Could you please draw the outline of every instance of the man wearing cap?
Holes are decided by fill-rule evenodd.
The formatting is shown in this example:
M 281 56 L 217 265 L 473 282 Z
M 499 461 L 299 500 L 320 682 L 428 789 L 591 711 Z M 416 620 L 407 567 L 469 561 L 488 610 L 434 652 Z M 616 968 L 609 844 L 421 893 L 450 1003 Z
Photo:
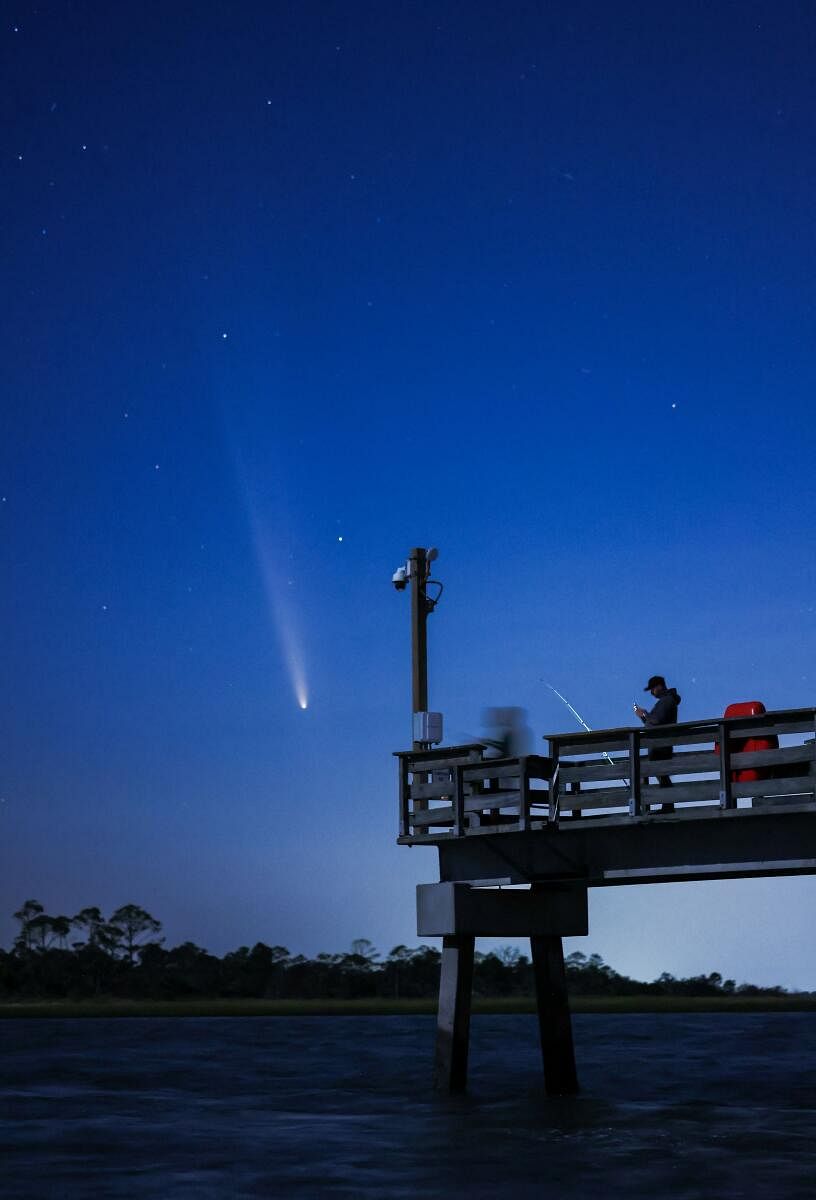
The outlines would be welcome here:
M 678 706 L 682 700 L 675 688 L 668 688 L 664 676 L 652 675 L 643 691 L 649 691 L 656 701 L 653 707 L 648 711 L 636 704 L 633 709 L 646 726 L 651 727 L 677 723 Z M 649 761 L 660 761 L 672 758 L 672 747 L 651 747 L 648 753 Z M 667 788 L 673 786 L 669 775 L 657 776 L 659 788 Z M 663 805 L 662 812 L 670 812 L 674 810 L 674 805 Z

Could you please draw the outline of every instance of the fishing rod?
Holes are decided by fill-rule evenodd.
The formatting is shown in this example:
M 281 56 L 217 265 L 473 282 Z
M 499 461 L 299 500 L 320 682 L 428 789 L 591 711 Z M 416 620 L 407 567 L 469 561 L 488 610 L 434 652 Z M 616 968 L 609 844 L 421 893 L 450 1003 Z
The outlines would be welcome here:
M 591 728 L 567 699 L 552 685 L 542 679 L 541 681 L 558 697 L 584 729 L 588 732 L 594 732 Z M 606 752 L 602 750 L 602 756 L 607 762 L 616 767 L 620 765 Z M 629 788 L 629 780 L 621 776 L 626 787 Z

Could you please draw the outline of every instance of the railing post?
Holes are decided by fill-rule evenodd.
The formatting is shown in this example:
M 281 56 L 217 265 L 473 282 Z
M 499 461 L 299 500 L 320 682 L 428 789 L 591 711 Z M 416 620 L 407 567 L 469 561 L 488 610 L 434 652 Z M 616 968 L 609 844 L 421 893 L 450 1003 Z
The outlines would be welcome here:
M 560 786 L 559 782 L 560 760 L 559 743 L 555 740 L 551 740 L 550 744 L 552 768 L 549 787 L 549 822 L 557 825 L 559 818 L 559 802 Z
M 729 725 L 723 721 L 719 723 L 719 758 L 720 780 L 720 809 L 731 809 L 735 807 L 735 803 L 732 792 L 731 765 L 731 754 L 729 736 Z
M 630 787 L 629 816 L 634 817 L 642 815 L 641 782 L 642 782 L 640 760 L 641 735 L 640 730 L 635 729 L 629 733 L 629 757 Z
M 464 778 L 464 766 L 460 764 L 455 764 L 452 769 L 454 816 L 454 828 L 455 836 L 462 837 L 465 833 Z
M 399 760 L 399 836 L 408 836 L 410 832 L 410 821 L 409 804 L 410 790 L 408 780 L 409 769 L 407 757 L 401 756 Z
M 519 819 L 518 824 L 519 830 L 525 832 L 530 829 L 530 788 L 529 759 L 524 756 L 519 758 Z

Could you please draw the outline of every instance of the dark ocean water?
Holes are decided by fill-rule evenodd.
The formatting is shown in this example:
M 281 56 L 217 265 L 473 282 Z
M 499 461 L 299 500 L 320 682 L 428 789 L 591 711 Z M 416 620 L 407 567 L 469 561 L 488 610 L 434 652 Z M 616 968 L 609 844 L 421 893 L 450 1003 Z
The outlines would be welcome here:
M 574 1022 L 582 1094 L 575 1099 L 549 1100 L 543 1090 L 533 1016 L 476 1016 L 472 1026 L 471 1087 L 467 1097 L 441 1098 L 429 1089 L 434 1025 L 431 1017 L 57 1020 L 1 1021 L 0 1194 L 6 1200 L 53 1197 L 412 1197 L 523 1198 L 814 1197 L 816 1189 L 816 1014 L 696 1015 L 576 1016 Z

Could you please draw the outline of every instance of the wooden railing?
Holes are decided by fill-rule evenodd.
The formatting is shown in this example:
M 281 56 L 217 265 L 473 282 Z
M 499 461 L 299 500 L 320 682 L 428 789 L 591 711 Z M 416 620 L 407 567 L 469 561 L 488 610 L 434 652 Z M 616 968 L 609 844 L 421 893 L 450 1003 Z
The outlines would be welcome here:
M 488 827 L 495 831 L 503 827 L 525 830 L 531 829 L 534 815 L 543 820 L 549 820 L 550 798 L 548 787 L 551 774 L 550 759 L 543 756 L 533 755 L 517 758 L 484 758 L 482 745 L 467 745 L 428 751 L 397 753 L 400 766 L 400 838 L 427 835 L 434 828 L 448 829 L 456 836 Z
M 400 841 L 430 841 L 484 832 L 528 831 L 584 817 L 625 819 L 661 816 L 678 811 L 691 817 L 698 806 L 726 809 L 762 805 L 816 803 L 816 708 L 776 711 L 758 716 L 711 720 L 651 728 L 625 728 L 578 734 L 548 734 L 549 754 L 497 759 L 483 758 L 484 748 L 478 744 L 397 753 L 400 773 Z M 673 786 L 662 788 L 649 780 L 669 776 Z M 672 751 L 669 759 L 648 757 L 652 750 Z M 761 739 L 772 743 L 765 749 L 748 748 Z
M 625 810 L 632 817 L 650 814 L 654 805 L 716 805 L 723 809 L 737 808 L 739 800 L 779 801 L 791 796 L 813 797 L 816 780 L 815 759 L 816 708 L 777 711 L 756 716 L 690 722 L 661 727 L 596 731 L 592 733 L 547 735 L 553 767 L 550 782 L 551 820 L 593 812 Z M 766 749 L 743 749 L 743 744 L 762 740 L 777 743 Z M 671 778 L 673 786 L 665 789 L 646 781 L 663 776 Z M 650 759 L 650 750 L 671 750 L 669 759 Z M 797 737 L 798 744 L 778 746 L 779 739 Z

